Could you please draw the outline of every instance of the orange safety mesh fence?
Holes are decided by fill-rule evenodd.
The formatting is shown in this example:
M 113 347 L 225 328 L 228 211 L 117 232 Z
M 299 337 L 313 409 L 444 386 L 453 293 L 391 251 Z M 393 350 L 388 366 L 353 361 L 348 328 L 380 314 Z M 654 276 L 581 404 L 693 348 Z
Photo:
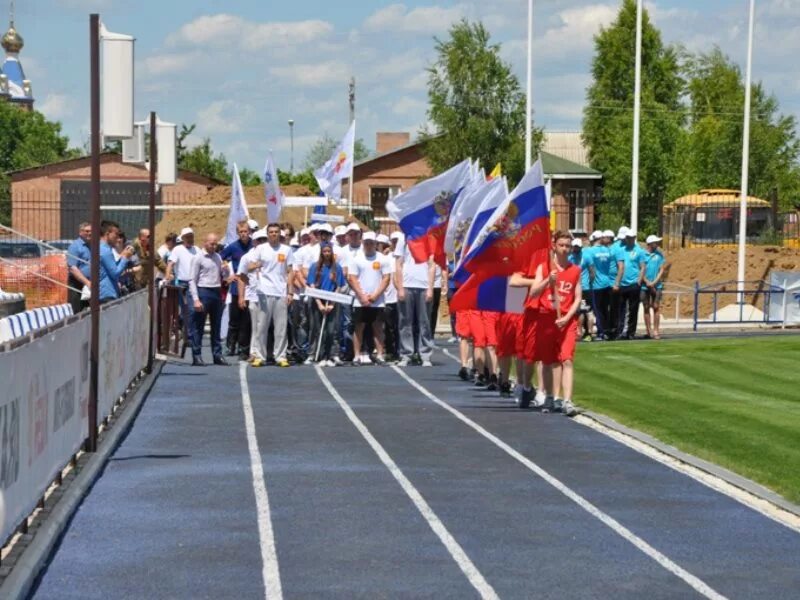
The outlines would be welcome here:
M 0 287 L 3 291 L 13 293 L 24 293 L 27 309 L 63 304 L 67 302 L 67 269 L 66 254 L 55 254 L 36 258 L 23 258 L 0 261 Z

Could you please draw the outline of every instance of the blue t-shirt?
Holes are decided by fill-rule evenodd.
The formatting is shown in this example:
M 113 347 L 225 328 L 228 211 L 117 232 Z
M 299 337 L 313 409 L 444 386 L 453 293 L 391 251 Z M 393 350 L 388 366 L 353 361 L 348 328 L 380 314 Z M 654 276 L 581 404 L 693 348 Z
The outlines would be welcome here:
M 639 281 L 640 269 L 646 258 L 646 252 L 635 242 L 632 248 L 623 245 L 616 249 L 615 254 L 615 261 L 624 263 L 623 267 L 624 269 L 620 282 L 621 287 L 637 285 Z
M 662 252 L 657 248 L 653 253 L 645 252 L 645 259 L 646 263 L 645 270 L 645 279 L 652 282 L 657 276 L 662 266 L 665 262 L 665 258 Z M 663 289 L 663 281 L 659 281 L 656 285 L 656 289 Z M 643 282 L 643 288 L 646 288 Z
M 233 274 L 238 272 L 240 260 L 252 247 L 252 241 L 250 241 L 246 244 L 242 244 L 241 240 L 237 239 L 237 240 L 227 245 L 220 254 L 222 260 L 231 262 Z M 232 282 L 229 287 L 229 293 L 233 296 L 238 295 L 237 286 L 237 282 Z
M 86 278 L 90 278 L 91 268 L 90 269 L 91 249 L 89 244 L 79 237 L 70 245 L 67 251 L 67 263 L 68 267 L 76 266 Z
M 331 267 L 327 265 L 323 266 L 319 285 L 316 284 L 317 278 L 318 263 L 313 263 L 309 269 L 307 280 L 307 285 L 312 285 L 321 290 L 325 291 L 334 292 L 345 285 L 345 281 L 342 268 L 338 263 L 334 263 L 335 273 L 333 282 L 331 279 Z
M 118 262 L 115 260 L 113 252 L 111 248 L 105 241 L 101 240 L 100 245 L 100 266 L 99 299 L 101 301 L 115 299 L 119 297 L 119 278 L 128 266 L 128 260 L 124 258 L 120 258 Z
M 591 286 L 590 284 L 589 267 L 591 263 L 591 248 L 583 248 L 579 254 L 571 253 L 568 258 L 569 262 L 581 268 L 581 286 L 583 291 L 589 291 Z
M 616 263 L 612 254 L 611 247 L 600 245 L 592 248 L 590 256 L 591 264 L 595 271 L 595 278 L 592 289 L 599 290 L 607 289 L 613 286 L 614 280 L 616 276 Z

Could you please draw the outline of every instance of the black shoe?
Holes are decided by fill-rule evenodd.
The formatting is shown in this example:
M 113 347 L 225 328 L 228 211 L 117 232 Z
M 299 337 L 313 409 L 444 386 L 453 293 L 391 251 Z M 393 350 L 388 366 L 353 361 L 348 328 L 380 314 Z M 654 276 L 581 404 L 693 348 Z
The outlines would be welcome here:
M 499 389 L 497 376 L 493 374 L 493 375 L 490 376 L 489 381 L 487 388 L 487 391 L 496 391 Z
M 473 384 L 477 387 L 486 387 L 487 383 L 487 382 L 483 376 L 477 376 L 475 380 L 475 384 Z
M 527 390 L 523 389 L 521 397 L 519 403 L 519 409 L 528 409 L 535 395 L 535 391 L 533 389 Z
M 206 366 L 206 364 L 202 359 L 201 357 L 193 357 L 192 366 L 203 367 L 201 366 Z
M 458 374 L 459 378 L 463 380 L 464 381 L 468 381 L 469 379 L 469 372 L 467 368 L 463 367 L 459 370 Z
M 512 394 L 511 383 L 509 382 L 503 382 L 500 386 L 500 396 L 505 398 L 509 398 Z
M 214 358 L 213 362 L 215 365 L 222 366 L 229 366 L 230 362 L 229 364 L 222 356 L 218 356 Z
M 240 361 L 248 361 L 250 357 L 249 354 L 250 353 L 240 353 L 238 356 Z
M 230 357 L 237 356 L 238 352 L 237 351 L 234 347 L 229 347 L 226 355 Z

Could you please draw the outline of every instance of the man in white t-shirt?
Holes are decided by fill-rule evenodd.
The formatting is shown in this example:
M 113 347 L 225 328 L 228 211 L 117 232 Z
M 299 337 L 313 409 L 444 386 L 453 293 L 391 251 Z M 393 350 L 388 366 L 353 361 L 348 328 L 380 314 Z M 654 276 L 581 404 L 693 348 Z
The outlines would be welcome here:
M 350 261 L 348 281 L 355 296 L 353 316 L 354 328 L 354 356 L 353 365 L 368 364 L 372 361 L 366 356 L 361 356 L 365 328 L 367 324 L 371 325 L 376 353 L 375 363 L 381 365 L 385 364 L 383 325 L 385 301 L 384 293 L 388 287 L 391 275 L 391 267 L 388 258 L 377 251 L 376 233 L 372 232 L 365 232 L 362 239 L 363 250 Z
M 267 228 L 267 243 L 259 245 L 254 260 L 250 262 L 249 270 L 259 270 L 259 287 L 258 294 L 261 308 L 264 312 L 265 334 L 271 324 L 273 328 L 274 344 L 273 353 L 277 367 L 290 367 L 287 357 L 287 331 L 288 307 L 292 304 L 294 291 L 293 280 L 290 276 L 294 259 L 291 248 L 280 242 L 281 229 L 278 223 L 270 223 Z M 264 360 L 257 359 L 251 364 L 255 367 L 264 366 Z M 266 347 L 266 335 L 262 340 Z
M 251 335 L 249 347 L 249 362 L 258 359 L 263 363 L 266 359 L 266 352 L 265 343 L 268 329 L 265 324 L 265 315 L 260 305 L 258 297 L 258 288 L 260 276 L 259 270 L 249 271 L 249 264 L 257 260 L 257 248 L 267 240 L 267 231 L 262 229 L 255 232 L 252 236 L 253 247 L 241 258 L 237 272 L 241 286 L 246 290 L 244 294 L 239 294 L 238 301 L 241 310 L 248 310 L 251 318 Z
M 344 360 L 349 360 L 352 355 L 354 361 L 359 357 L 353 354 L 353 332 L 352 307 L 347 305 L 342 305 L 340 311 L 340 325 L 338 330 L 338 334 L 340 349 L 340 356 Z M 361 241 L 362 231 L 357 223 L 350 223 L 346 228 L 346 233 L 347 243 L 341 248 L 340 252 L 339 263 L 342 267 L 346 279 L 348 278 L 350 261 L 355 258 L 361 250 L 362 246 Z
M 400 335 L 400 349 L 401 359 L 399 366 L 404 367 L 414 362 L 426 367 L 432 367 L 433 338 L 431 330 L 430 313 L 433 296 L 435 273 L 435 264 L 431 258 L 425 263 L 416 263 L 404 240 L 398 240 L 394 255 L 396 261 L 395 284 L 397 289 Z
M 184 324 L 184 329 L 189 340 L 194 339 L 193 313 L 188 298 L 189 281 L 192 275 L 192 264 L 199 250 L 194 245 L 194 233 L 191 228 L 187 227 L 181 230 L 180 237 L 182 244 L 176 245 L 170 253 L 167 262 L 166 280 L 182 288 L 179 298 L 182 319 Z
M 384 319 L 384 341 L 386 356 L 387 360 L 392 361 L 399 360 L 399 353 L 398 349 L 399 339 L 399 329 L 397 301 L 397 291 L 394 282 L 394 275 L 396 271 L 396 262 L 393 257 L 390 238 L 384 234 L 377 235 L 378 251 L 385 256 L 390 263 L 391 273 L 389 284 L 384 294 L 385 298 Z

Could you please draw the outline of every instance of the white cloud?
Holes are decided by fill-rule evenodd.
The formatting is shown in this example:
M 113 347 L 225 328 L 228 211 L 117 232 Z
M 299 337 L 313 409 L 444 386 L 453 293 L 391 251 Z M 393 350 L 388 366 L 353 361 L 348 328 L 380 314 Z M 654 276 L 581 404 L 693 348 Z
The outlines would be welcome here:
M 140 73 L 145 76 L 149 75 L 154 76 L 164 75 L 183 71 L 194 65 L 203 64 L 200 60 L 201 56 L 199 53 L 162 53 L 148 57 L 141 62 L 141 68 Z
M 46 115 L 48 119 L 55 120 L 59 120 L 72 114 L 75 106 L 69 96 L 62 94 L 50 93 L 43 100 L 37 103 L 36 108 L 41 112 Z
M 389 105 L 393 113 L 399 115 L 424 115 L 427 108 L 427 102 L 414 97 L 404 96 L 392 101 Z
M 270 74 L 286 82 L 306 87 L 315 87 L 333 84 L 341 84 L 343 88 L 351 75 L 351 70 L 345 63 L 338 61 L 328 61 L 324 62 L 271 67 L 269 70 Z
M 167 46 L 204 46 L 217 49 L 227 49 L 232 50 L 241 49 L 249 51 L 265 48 L 292 47 L 320 39 L 333 31 L 333 27 L 330 23 L 320 20 L 311 20 L 291 22 L 252 22 L 231 14 L 203 15 L 184 25 L 176 32 L 167 37 Z
M 465 15 L 464 7 L 456 6 L 448 8 L 435 6 L 420 7 L 409 10 L 404 4 L 393 4 L 377 11 L 368 17 L 364 22 L 364 27 L 367 31 L 376 32 L 386 32 L 424 34 L 432 34 L 446 30 L 451 24 Z
M 251 107 L 229 100 L 218 100 L 211 103 L 197 112 L 197 121 L 198 129 L 204 134 L 224 134 L 240 132 L 252 113 Z

